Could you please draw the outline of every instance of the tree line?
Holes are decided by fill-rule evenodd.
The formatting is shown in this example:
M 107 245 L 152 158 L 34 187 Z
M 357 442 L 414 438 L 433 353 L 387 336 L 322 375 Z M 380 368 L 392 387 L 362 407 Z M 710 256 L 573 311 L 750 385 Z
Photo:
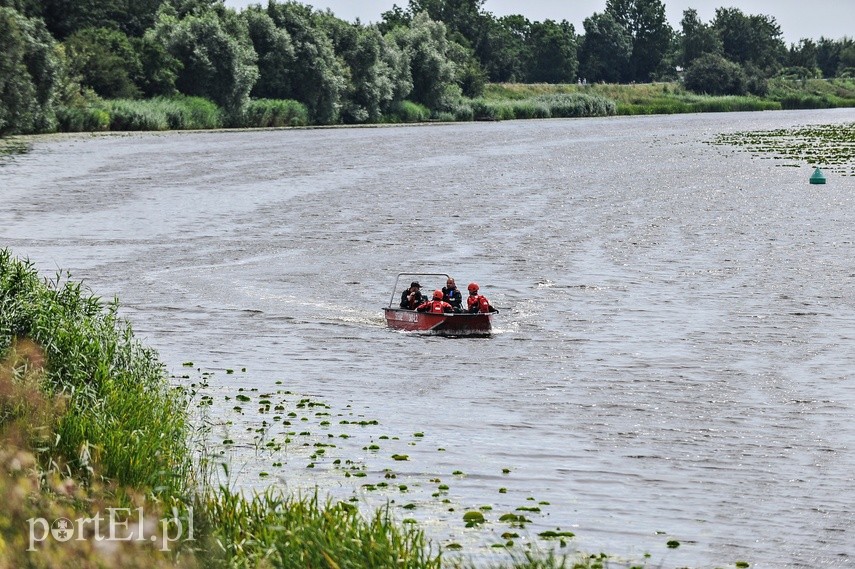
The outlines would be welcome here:
M 404 7 L 395 5 L 375 24 L 348 22 L 299 2 L 271 0 L 236 12 L 219 0 L 0 0 L 0 134 L 55 131 L 58 110 L 88 106 L 97 99 L 134 99 L 186 95 L 214 101 L 222 110 L 225 123 L 238 124 L 250 100 L 292 100 L 304 105 L 310 122 L 322 124 L 377 122 L 411 102 L 435 112 L 452 110 L 464 98 L 479 97 L 487 82 L 555 83 L 586 82 L 622 83 L 682 80 L 691 91 L 710 94 L 763 94 L 767 79 L 782 75 L 795 78 L 855 77 L 855 42 L 851 39 L 804 39 L 787 47 L 774 16 L 746 14 L 736 8 L 718 8 L 711 22 L 702 22 L 693 8 L 685 11 L 678 31 L 668 25 L 662 0 L 607 0 L 604 11 L 584 19 L 582 34 L 566 21 L 531 21 L 521 15 L 497 17 L 484 9 L 484 0 L 412 0 Z

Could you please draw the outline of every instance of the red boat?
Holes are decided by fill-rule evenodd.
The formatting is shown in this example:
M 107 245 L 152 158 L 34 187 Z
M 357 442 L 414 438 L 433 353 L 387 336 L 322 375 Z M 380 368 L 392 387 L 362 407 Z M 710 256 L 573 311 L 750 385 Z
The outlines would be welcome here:
M 387 327 L 398 330 L 422 332 L 428 334 L 451 336 L 489 336 L 492 331 L 492 316 L 498 312 L 486 313 L 449 313 L 439 314 L 416 311 L 397 307 L 396 296 L 402 292 L 398 290 L 399 279 L 403 276 L 420 278 L 425 277 L 444 277 L 443 284 L 448 279 L 450 275 L 439 273 L 399 273 L 396 279 L 389 305 L 384 308 Z

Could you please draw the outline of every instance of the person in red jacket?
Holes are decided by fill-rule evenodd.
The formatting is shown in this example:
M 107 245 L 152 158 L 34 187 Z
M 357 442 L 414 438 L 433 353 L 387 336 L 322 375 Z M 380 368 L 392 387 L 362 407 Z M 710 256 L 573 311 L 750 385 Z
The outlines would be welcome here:
M 443 292 L 440 290 L 435 290 L 433 294 L 433 300 L 425 302 L 416 308 L 417 311 L 422 312 L 429 312 L 431 313 L 440 314 L 454 311 L 452 305 L 444 301 L 443 300 Z
M 468 285 L 469 296 L 467 300 L 468 313 L 488 313 L 496 311 L 490 304 L 487 298 L 479 294 L 479 287 L 477 283 L 473 282 Z

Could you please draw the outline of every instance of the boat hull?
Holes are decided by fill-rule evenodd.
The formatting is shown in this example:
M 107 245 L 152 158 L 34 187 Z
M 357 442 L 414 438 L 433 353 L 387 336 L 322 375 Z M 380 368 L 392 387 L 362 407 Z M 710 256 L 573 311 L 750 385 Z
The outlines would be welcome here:
M 486 336 L 492 333 L 492 313 L 480 313 L 476 314 L 460 313 L 450 313 L 438 314 L 402 309 L 386 308 L 384 309 L 387 326 L 392 329 L 419 332 L 429 334 L 453 336 Z

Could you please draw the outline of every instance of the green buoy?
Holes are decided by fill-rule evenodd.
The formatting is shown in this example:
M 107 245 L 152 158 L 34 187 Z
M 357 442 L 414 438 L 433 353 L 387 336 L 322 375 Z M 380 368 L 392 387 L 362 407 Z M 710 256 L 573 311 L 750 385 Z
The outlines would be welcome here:
M 810 184 L 826 184 L 826 178 L 822 171 L 817 167 L 813 173 L 810 178 Z

